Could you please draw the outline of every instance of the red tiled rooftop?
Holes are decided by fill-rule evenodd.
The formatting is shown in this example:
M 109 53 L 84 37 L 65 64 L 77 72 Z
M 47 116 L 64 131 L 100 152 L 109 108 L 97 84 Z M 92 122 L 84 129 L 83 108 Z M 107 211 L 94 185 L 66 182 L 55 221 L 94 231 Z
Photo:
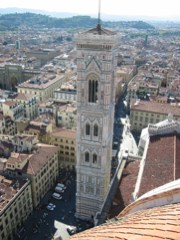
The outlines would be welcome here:
M 114 206 L 112 206 L 109 212 L 109 216 L 112 217 L 116 216 L 119 212 L 123 210 L 126 206 L 130 204 L 132 201 L 131 195 L 134 190 L 136 182 L 139 169 L 139 166 L 140 162 L 138 161 L 135 161 L 131 162 L 127 162 L 123 171 L 121 179 L 115 197 L 113 201 L 114 202 L 118 205 Z
M 162 114 L 169 115 L 167 114 L 171 113 L 176 116 L 180 116 L 180 109 L 177 107 L 169 105 L 171 104 L 166 103 L 162 103 L 151 101 L 140 101 L 139 104 L 134 105 L 135 103 L 136 102 L 132 102 L 131 107 L 132 110 L 136 111 L 141 111 L 150 112 L 158 114 Z
M 58 148 L 52 145 L 42 144 L 37 144 L 38 148 L 36 152 L 32 154 L 14 153 L 12 155 L 6 162 L 11 164 L 23 162 L 25 160 L 27 160 L 27 162 L 21 171 L 28 174 L 33 175 L 37 174 L 37 172 L 41 170 L 44 165 L 46 165 L 50 158 L 54 156 L 54 154 L 58 152 Z
M 163 136 L 155 136 L 150 138 L 149 148 L 148 149 L 143 173 L 142 177 L 138 196 L 140 196 L 147 192 L 151 190 L 174 180 L 180 178 L 180 135 L 177 135 L 173 134 L 175 135 Z
M 33 96 L 28 94 L 18 93 L 16 97 L 15 98 L 15 99 L 20 100 L 24 100 L 25 101 L 30 100 Z
M 54 137 L 60 137 L 67 138 L 76 139 L 76 130 L 67 129 L 59 128 L 54 128 L 52 133 L 50 134 Z
M 69 239 L 89 240 L 107 240 L 111 239 L 116 240 L 155 240 L 159 239 L 160 240 L 164 239 L 175 240 L 180 240 L 180 203 L 177 204 L 173 204 L 142 210 L 138 212 L 132 214 L 126 215 L 122 218 L 118 217 L 109 221 L 109 222 L 103 225 L 96 227 L 75 235 Z
M 37 174 L 38 171 L 41 170 L 44 165 L 46 165 L 50 158 L 56 153 L 57 153 L 58 149 L 57 147 L 50 145 L 42 144 L 38 144 L 38 149 L 36 153 L 32 154 L 31 158 L 29 160 L 28 165 L 26 170 L 28 174 L 32 174 L 33 175 Z
M 17 103 L 13 101 L 8 100 L 4 102 L 4 104 L 10 106 L 8 107 L 15 106 L 17 105 Z
M 31 78 L 33 79 L 27 80 L 27 81 L 20 84 L 18 86 L 19 89 L 22 88 L 40 89 L 44 89 L 48 87 L 61 80 L 64 76 L 63 74 L 59 75 L 49 74 L 45 76 L 43 75 L 41 75 L 39 80 L 37 83 L 36 79 Z M 34 83 L 31 81 L 34 80 Z
M 19 194 L 19 190 L 23 187 L 26 182 L 25 180 L 19 179 L 12 179 L 14 180 L 7 179 L 4 177 L 0 175 L 0 200 L 1 198 L 0 205 L 0 214 L 1 216 L 1 211 L 4 211 L 6 206 L 11 203 L 10 202 L 15 196 L 15 195 Z M 18 182 L 18 186 L 17 184 Z
M 7 163 L 13 164 L 18 163 L 20 163 L 29 158 L 30 155 L 29 154 L 19 153 L 12 152 L 10 157 L 8 158 Z

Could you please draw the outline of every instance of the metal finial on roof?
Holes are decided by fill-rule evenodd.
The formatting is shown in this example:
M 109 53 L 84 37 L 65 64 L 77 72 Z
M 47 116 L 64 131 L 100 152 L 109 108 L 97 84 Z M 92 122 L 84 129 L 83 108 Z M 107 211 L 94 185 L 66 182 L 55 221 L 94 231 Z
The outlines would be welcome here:
M 101 29 L 101 27 L 100 20 L 101 22 L 100 18 L 100 14 L 101 4 L 101 0 L 99 0 L 99 4 L 98 15 L 98 22 L 97 27 L 100 32 Z

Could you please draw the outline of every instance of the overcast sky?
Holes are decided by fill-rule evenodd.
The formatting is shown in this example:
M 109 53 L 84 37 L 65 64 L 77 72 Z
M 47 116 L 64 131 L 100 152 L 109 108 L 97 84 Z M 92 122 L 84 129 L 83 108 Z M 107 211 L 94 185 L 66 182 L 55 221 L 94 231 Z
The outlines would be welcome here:
M 167 17 L 172 16 L 180 17 L 180 0 L 122 0 L 101 0 L 101 12 L 103 13 L 123 16 L 124 15 L 134 16 L 138 15 L 145 16 Z M 80 14 L 82 15 L 93 14 L 97 13 L 98 9 L 98 0 L 0 0 L 0 8 L 14 7 L 21 8 L 25 8 L 42 10 L 60 12 L 67 12 Z

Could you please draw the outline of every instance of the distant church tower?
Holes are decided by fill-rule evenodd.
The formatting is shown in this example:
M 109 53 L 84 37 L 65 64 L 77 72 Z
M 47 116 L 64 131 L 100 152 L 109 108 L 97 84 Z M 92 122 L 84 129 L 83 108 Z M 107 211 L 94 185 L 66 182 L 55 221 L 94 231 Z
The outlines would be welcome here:
M 77 50 L 77 125 L 77 179 L 76 206 L 76 217 L 83 219 L 93 219 L 96 215 L 100 211 L 109 189 L 111 170 L 112 147 L 114 115 L 115 93 L 114 73 L 115 61 L 115 54 L 117 39 L 116 33 L 106 29 L 102 28 L 99 21 L 96 28 L 77 35 L 75 39 Z

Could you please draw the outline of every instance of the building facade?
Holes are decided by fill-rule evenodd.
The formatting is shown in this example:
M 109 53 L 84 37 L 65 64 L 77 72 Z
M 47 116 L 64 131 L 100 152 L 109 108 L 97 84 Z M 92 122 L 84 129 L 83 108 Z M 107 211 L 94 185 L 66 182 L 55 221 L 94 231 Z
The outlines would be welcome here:
M 53 132 L 50 134 L 49 143 L 50 144 L 57 146 L 58 146 L 59 156 L 59 167 L 62 168 L 67 168 L 65 167 L 73 168 L 76 164 L 76 131 L 71 129 L 55 128 Z
M 63 82 L 65 77 L 64 76 L 63 74 L 51 74 L 45 73 L 37 77 L 31 79 L 18 85 L 17 89 L 18 93 L 32 95 L 32 96 L 36 96 L 36 99 L 41 102 L 42 101 L 44 101 L 50 98 L 53 98 L 54 90 L 60 87 L 61 83 Z
M 58 89 L 54 91 L 54 97 L 55 101 L 68 102 L 76 102 L 77 92 L 77 90 L 75 89 L 65 89 L 64 87 L 64 90 L 61 86 L 61 89 Z
M 35 118 L 36 116 L 37 118 L 38 112 L 38 106 L 36 97 L 32 95 L 30 95 L 18 93 L 15 97 L 14 100 L 15 101 L 19 104 L 23 105 L 24 111 L 24 117 L 29 119 L 31 120 Z
M 8 116 L 14 121 L 20 119 L 22 119 L 24 116 L 24 109 L 22 104 L 15 102 L 11 100 L 8 100 L 3 103 L 3 114 L 4 116 Z
M 28 178 L 27 180 L 19 180 L 21 179 L 15 180 L 9 179 L 2 176 L 0 176 L 0 190 L 1 188 L 0 197 L 1 200 L 0 205 L 0 239 L 5 240 L 9 240 L 14 239 L 14 237 L 17 231 L 22 225 L 31 213 L 33 209 L 30 180 L 29 182 Z
M 35 70 L 29 69 L 24 68 L 22 65 L 9 63 L 0 65 L 0 88 L 4 89 L 13 90 L 13 91 L 16 90 L 16 86 L 21 83 L 25 81 L 35 75 L 39 74 L 39 71 Z
M 56 122 L 57 126 L 64 127 L 70 129 L 75 129 L 77 124 L 77 109 L 75 105 L 71 104 L 68 104 L 61 107 L 57 107 L 56 110 Z
M 180 110 L 179 105 L 174 105 L 166 103 L 155 102 L 147 101 L 137 101 L 133 103 L 132 103 L 130 107 L 130 114 L 131 130 L 135 132 L 141 132 L 142 129 L 148 126 L 149 123 L 154 124 L 164 120 L 167 118 L 169 114 L 173 114 L 173 119 L 177 121 L 180 121 Z
M 77 59 L 77 72 L 78 76 L 77 83 L 77 136 L 76 140 L 77 148 L 77 181 L 76 204 L 76 217 L 83 219 L 93 220 L 100 211 L 109 189 L 111 167 L 112 145 L 114 114 L 115 91 L 114 76 L 115 54 L 117 35 L 113 32 L 102 28 L 98 23 L 97 27 L 86 32 L 76 35 Z
M 4 134 L 5 132 L 5 119 L 2 112 L 1 114 L 0 112 L 0 134 Z
M 6 168 L 6 174 L 12 178 L 15 179 L 18 177 L 24 178 L 28 178 L 31 182 L 32 198 L 33 208 L 37 207 L 41 200 L 45 195 L 54 185 L 57 179 L 58 173 L 58 151 L 57 147 L 51 145 L 43 144 L 37 144 L 37 149 L 31 154 L 21 153 L 17 153 L 13 152 L 7 161 Z

